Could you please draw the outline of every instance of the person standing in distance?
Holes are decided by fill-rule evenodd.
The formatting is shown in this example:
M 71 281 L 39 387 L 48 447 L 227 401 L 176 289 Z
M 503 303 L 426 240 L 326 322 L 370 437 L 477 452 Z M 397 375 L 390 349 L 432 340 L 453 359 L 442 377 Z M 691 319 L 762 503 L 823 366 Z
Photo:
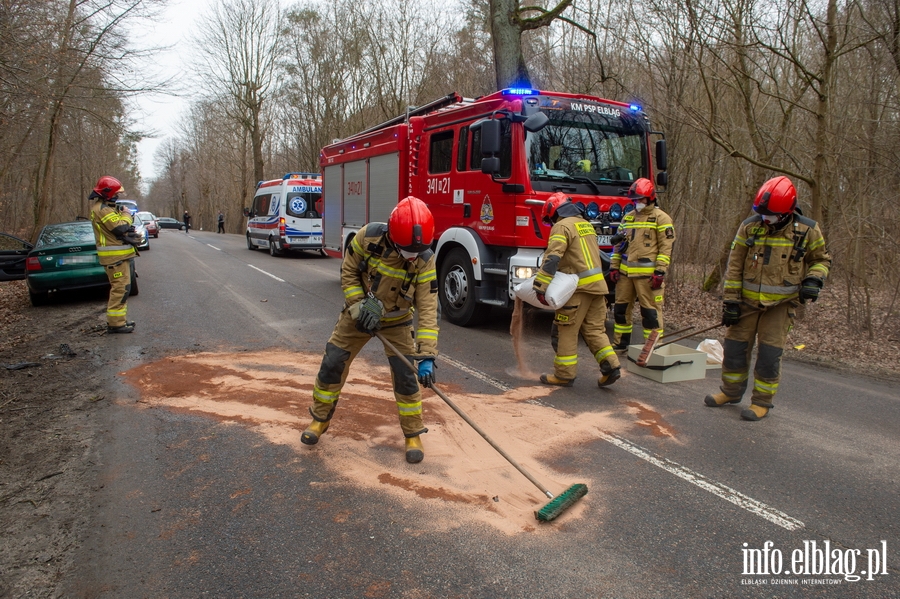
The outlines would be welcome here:
M 104 268 L 110 283 L 110 290 L 107 309 L 107 333 L 133 333 L 135 322 L 127 320 L 127 299 L 131 291 L 131 276 L 133 271 L 134 259 L 137 254 L 136 247 L 141 241 L 141 236 L 134 231 L 133 221 L 127 209 L 117 207 L 118 194 L 124 191 L 120 182 L 112 176 L 102 176 L 98 180 L 88 199 L 94 200 L 90 214 L 99 262 Z
M 333 332 L 327 343 L 313 391 L 313 403 L 309 410 L 314 420 L 301 435 L 301 443 L 314 446 L 328 429 L 352 362 L 362 348 L 378 331 L 410 361 L 418 360 L 418 378 L 401 359 L 386 348 L 401 429 L 405 438 L 406 462 L 417 463 L 424 459 L 424 450 L 420 436 L 427 432 L 422 419 L 422 394 L 419 385 L 427 386 L 434 382 L 434 361 L 438 354 L 438 290 L 434 253 L 430 248 L 434 235 L 434 218 L 425 203 L 412 195 L 400 201 L 391 213 L 387 223 L 369 223 L 361 228 L 351 242 L 342 262 L 341 281 L 345 303 Z M 418 319 L 417 329 L 412 328 L 414 311 Z
M 710 407 L 720 407 L 727 404 L 739 404 L 748 386 L 751 355 L 754 343 L 758 343 L 750 407 L 741 410 L 740 417 L 751 422 L 765 418 L 773 406 L 773 399 L 779 387 L 783 349 L 800 303 L 816 301 L 830 270 L 831 258 L 827 250 L 824 237 L 817 223 L 797 212 L 797 195 L 793 183 L 784 175 L 767 180 L 759 189 L 753 205 L 754 214 L 740 225 L 732 243 L 724 283 L 722 324 L 727 327 L 724 344 L 721 392 L 705 396 L 704 404 Z
M 186 234 L 188 233 L 190 229 L 191 217 L 188 211 L 186 209 L 183 214 L 184 229 L 185 229 Z
M 217 233 L 221 233 L 223 234 L 225 233 L 224 228 L 224 223 L 225 219 L 224 214 L 220 211 L 219 211 L 217 219 L 218 227 Z
M 577 352 L 579 335 L 583 337 L 599 365 L 601 374 L 597 382 L 600 387 L 612 385 L 621 377 L 620 364 L 607 336 L 605 326 L 607 285 L 604 278 L 595 229 L 583 216 L 584 206 L 575 203 L 563 193 L 557 192 L 550 196 L 543 208 L 542 220 L 545 225 L 552 225 L 542 265 L 535 278 L 533 288 L 540 302 L 546 305 L 545 293 L 556 272 L 578 274 L 579 281 L 575 292 L 565 305 L 556 311 L 551 332 L 551 343 L 556 354 L 553 374 L 541 374 L 540 379 L 543 384 L 569 387 L 573 385 L 577 372 Z
M 614 312 L 614 341 L 616 350 L 626 350 L 631 341 L 632 323 L 630 316 L 635 300 L 639 303 L 643 329 L 643 339 L 647 338 L 654 329 L 663 330 L 663 314 L 664 278 L 670 265 L 675 236 L 673 222 L 670 216 L 657 207 L 657 196 L 652 182 L 645 178 L 639 178 L 630 187 L 628 195 L 635 209 L 624 216 L 617 233 L 625 236 L 624 247 L 619 251 L 614 252 L 610 260 L 609 280 L 616 284 Z

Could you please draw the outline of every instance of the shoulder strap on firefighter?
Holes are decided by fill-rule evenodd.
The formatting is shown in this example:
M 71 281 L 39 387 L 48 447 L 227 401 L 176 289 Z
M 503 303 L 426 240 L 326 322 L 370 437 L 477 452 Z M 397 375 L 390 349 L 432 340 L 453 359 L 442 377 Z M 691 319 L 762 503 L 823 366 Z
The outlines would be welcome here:
M 358 269 L 361 274 L 368 272 L 369 259 L 374 256 L 382 257 L 387 248 L 386 239 L 388 228 L 387 223 L 370 223 L 357 235 L 362 235 L 363 241 L 366 245 L 366 254 L 358 265 Z M 376 272 L 369 290 L 373 293 L 377 290 L 381 277 L 381 272 Z M 366 241 L 370 239 L 374 239 L 371 241 Z
M 817 226 L 816 221 L 799 214 L 794 214 L 793 229 L 793 233 L 794 247 L 793 245 L 791 260 L 798 262 L 802 261 L 806 253 L 808 244 L 807 237 L 809 231 Z
M 746 244 L 748 248 L 755 246 L 756 236 L 759 231 L 758 227 L 748 228 L 749 234 L 746 241 Z M 741 226 L 750 225 L 755 222 L 762 223 L 763 221 L 762 216 L 755 214 L 742 221 Z

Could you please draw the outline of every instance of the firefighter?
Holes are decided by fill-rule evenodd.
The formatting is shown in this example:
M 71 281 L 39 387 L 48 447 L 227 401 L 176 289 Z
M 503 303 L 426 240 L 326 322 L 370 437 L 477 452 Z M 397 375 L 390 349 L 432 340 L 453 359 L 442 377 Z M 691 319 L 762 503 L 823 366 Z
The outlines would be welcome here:
M 386 348 L 400 424 L 405 440 L 407 463 L 419 463 L 425 458 L 420 435 L 427 432 L 422 419 L 422 396 L 419 384 L 427 386 L 434 382 L 434 361 L 437 356 L 438 324 L 438 289 L 434 254 L 430 248 L 434 235 L 434 218 L 425 203 L 410 195 L 398 203 L 389 216 L 388 223 L 371 223 L 364 226 L 350 244 L 342 263 L 341 280 L 345 303 L 333 333 L 327 343 L 313 392 L 313 404 L 310 410 L 313 421 L 300 437 L 303 444 L 314 445 L 328 428 L 352 361 L 377 330 L 411 361 L 418 360 L 418 378 L 401 359 Z M 418 319 L 417 329 L 413 328 L 413 311 Z
M 757 421 L 767 416 L 779 385 L 783 348 L 800 304 L 816 301 L 829 272 L 831 261 L 823 235 L 817 223 L 798 212 L 795 186 L 786 176 L 779 176 L 766 181 L 758 191 L 753 206 L 755 214 L 741 223 L 732 244 L 724 284 L 723 325 L 727 327 L 724 345 L 721 392 L 706 396 L 704 401 L 709 408 L 740 403 L 748 385 L 751 353 L 755 342 L 757 347 L 751 405 L 741 411 L 741 419 Z
M 592 225 L 583 217 L 584 207 L 559 191 L 549 197 L 543 208 L 542 219 L 545 225 L 552 225 L 542 265 L 535 278 L 533 287 L 540 302 L 547 305 L 544 295 L 555 273 L 560 272 L 579 275 L 579 281 L 575 292 L 565 305 L 556 311 L 551 333 L 551 343 L 556 354 L 553 374 L 541 374 L 540 379 L 543 384 L 571 387 L 577 374 L 577 351 L 579 334 L 583 337 L 599 365 L 601 374 L 597 382 L 600 387 L 612 386 L 621 376 L 620 363 L 607 337 L 605 328 L 607 283 L 604 278 L 596 234 Z
M 118 208 L 116 202 L 119 194 L 125 190 L 116 178 L 109 176 L 101 176 L 89 197 L 88 200 L 95 200 L 91 209 L 91 218 L 99 262 L 104 267 L 111 286 L 108 300 L 107 315 L 107 333 L 130 333 L 134 330 L 135 322 L 127 320 L 127 307 L 126 302 L 131 290 L 131 277 L 137 252 L 135 248 L 141 241 L 141 236 L 134 231 L 132 216 L 125 207 Z
M 617 351 L 625 351 L 631 342 L 632 322 L 630 313 L 636 298 L 640 307 L 644 340 L 655 329 L 663 330 L 663 314 L 664 278 L 670 265 L 675 236 L 673 222 L 670 216 L 658 207 L 656 193 L 652 182 L 645 178 L 639 178 L 629 187 L 628 196 L 635 208 L 625 216 L 618 232 L 626 236 L 622 246 L 618 246 L 611 257 L 609 275 L 610 281 L 616 284 L 614 312 L 614 344 Z

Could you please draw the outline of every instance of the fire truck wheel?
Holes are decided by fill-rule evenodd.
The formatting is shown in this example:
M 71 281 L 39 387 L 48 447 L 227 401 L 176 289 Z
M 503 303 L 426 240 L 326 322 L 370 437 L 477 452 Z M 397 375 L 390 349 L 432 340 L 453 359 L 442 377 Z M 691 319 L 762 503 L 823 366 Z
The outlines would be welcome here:
M 439 281 L 440 285 L 440 300 L 442 311 L 450 322 L 459 326 L 471 326 L 482 324 L 490 315 L 490 305 L 476 303 L 475 286 L 475 280 L 470 259 L 466 250 L 462 248 L 455 248 L 448 255 L 441 265 Z
M 249 233 L 246 236 L 247 246 L 249 250 L 255 250 L 257 249 L 252 242 Z

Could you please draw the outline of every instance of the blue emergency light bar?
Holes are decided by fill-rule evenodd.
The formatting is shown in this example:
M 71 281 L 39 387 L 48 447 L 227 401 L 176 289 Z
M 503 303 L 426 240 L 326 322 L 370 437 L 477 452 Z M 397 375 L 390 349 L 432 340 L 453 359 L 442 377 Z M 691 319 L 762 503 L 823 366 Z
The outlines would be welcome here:
M 630 108 L 633 112 L 637 112 L 642 110 L 642 108 L 640 105 L 634 104 L 630 104 Z
M 314 173 L 296 172 L 294 173 L 288 173 L 284 175 L 283 180 L 286 180 L 290 178 L 298 178 L 302 177 L 309 178 L 316 178 L 320 177 L 320 173 Z
M 519 96 L 540 95 L 540 91 L 535 89 L 529 88 L 507 88 L 502 90 L 501 91 L 502 95 L 515 95 Z

